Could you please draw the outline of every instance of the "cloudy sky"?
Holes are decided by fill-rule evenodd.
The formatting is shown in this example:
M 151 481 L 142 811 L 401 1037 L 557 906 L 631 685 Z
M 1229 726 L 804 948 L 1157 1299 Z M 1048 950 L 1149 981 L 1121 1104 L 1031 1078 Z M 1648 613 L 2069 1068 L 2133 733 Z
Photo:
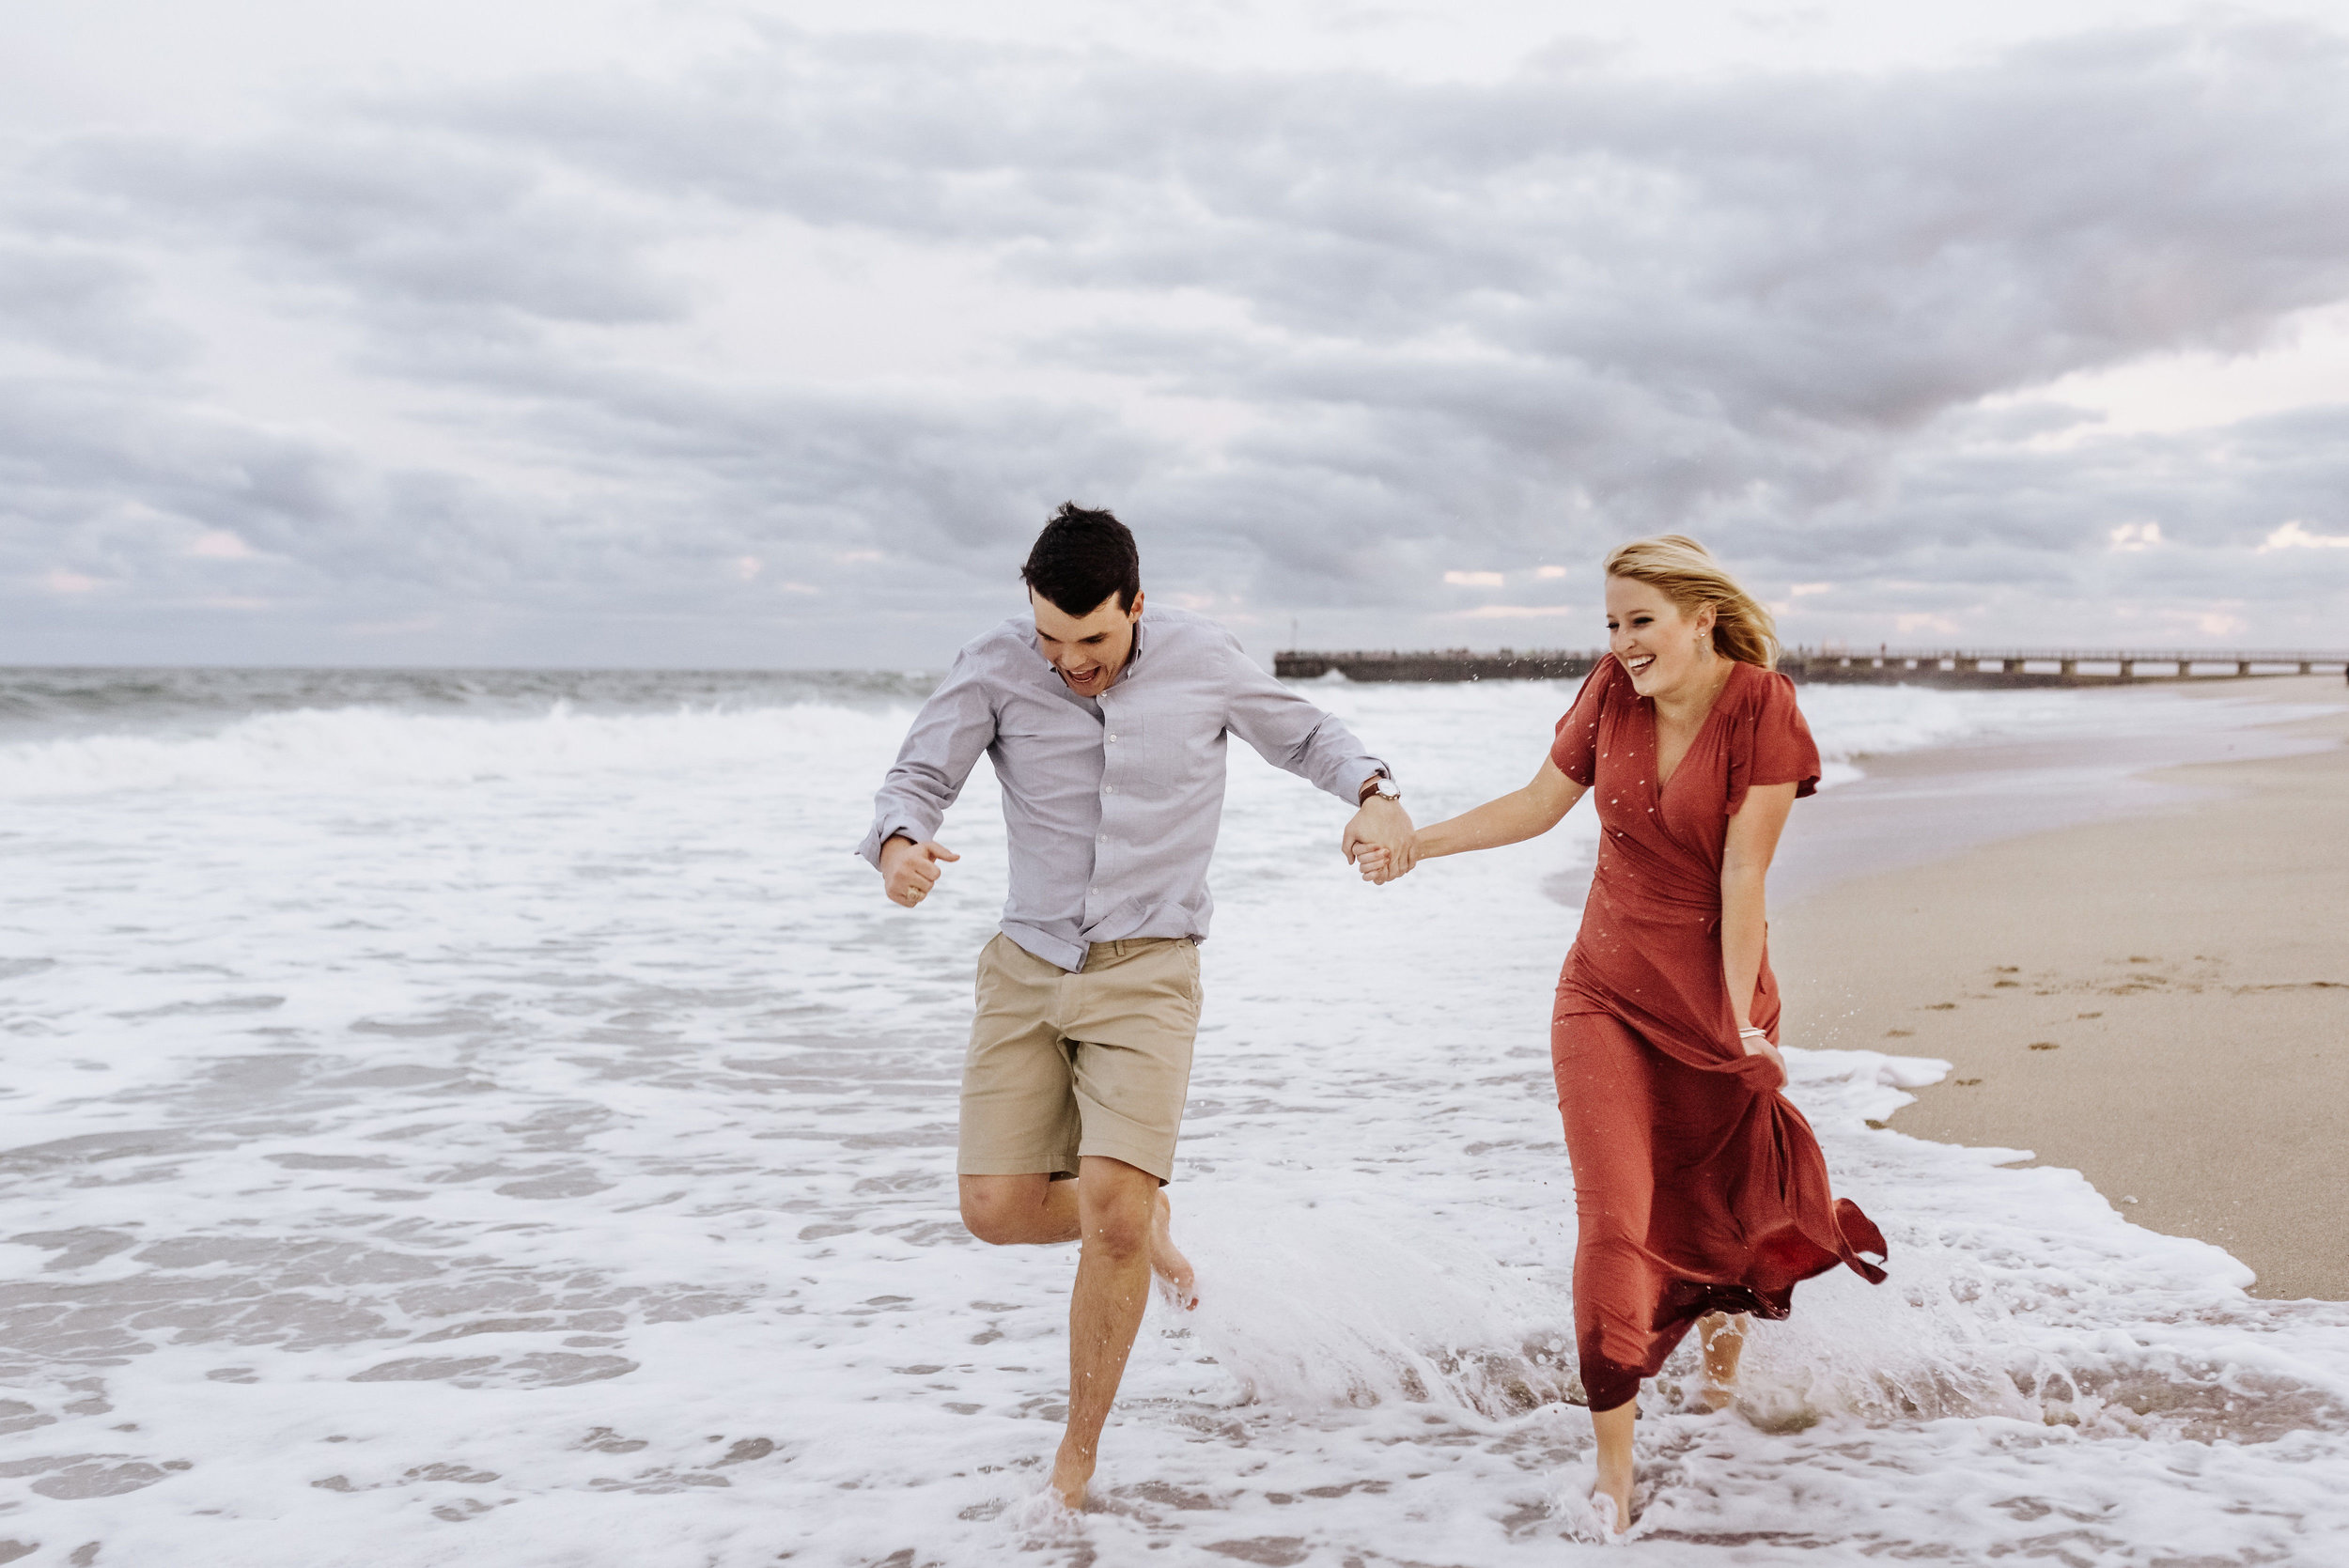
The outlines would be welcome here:
M 1226 619 L 1254 651 L 1305 645 L 1587 645 L 1597 637 L 1595 559 L 1618 539 L 1676 527 L 1706 539 L 1779 607 L 1790 641 L 2335 647 L 2349 642 L 2349 28 L 2337 5 L 1976 4 L 1231 0 L 771 2 L 76 0 L 0 19 L 0 661 L 926 666 L 1020 601 L 1016 565 L 1060 499 L 1112 506 L 1137 529 L 1152 591 Z

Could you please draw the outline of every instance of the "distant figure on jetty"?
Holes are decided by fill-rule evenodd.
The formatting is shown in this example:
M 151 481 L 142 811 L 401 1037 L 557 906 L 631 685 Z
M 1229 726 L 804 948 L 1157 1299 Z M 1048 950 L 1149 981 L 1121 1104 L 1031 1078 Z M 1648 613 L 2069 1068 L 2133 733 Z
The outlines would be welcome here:
M 1823 1157 L 1808 1123 L 1781 1094 L 1786 1072 L 1777 1043 L 1781 1001 L 1766 952 L 1765 877 L 1794 800 L 1814 792 L 1820 762 L 1789 680 L 1773 671 L 1778 646 L 1771 616 L 1693 539 L 1670 536 L 1621 546 L 1605 563 L 1610 652 L 1584 682 L 1540 770 L 1526 787 L 1419 831 L 1402 850 L 1369 849 L 1357 861 L 1367 879 L 1386 881 L 1429 858 L 1517 843 L 1548 831 L 1594 789 L 1603 832 L 1590 894 L 1557 989 L 1550 1047 L 1579 1220 L 1573 1284 L 1579 1366 L 1597 1441 L 1597 1495 L 1611 1501 L 1615 1530 L 1631 1524 L 1636 1395 L 1694 1324 L 1702 1334 L 1708 1407 L 1731 1401 L 1748 1314 L 1787 1317 L 1794 1284 L 1842 1263 L 1880 1282 L 1885 1239 L 1855 1204 L 1832 1198 Z
M 933 838 L 982 752 L 989 756 L 1001 786 L 1009 846 L 1009 892 L 999 930 L 978 956 L 975 1014 L 963 1078 L 958 1163 L 961 1217 L 974 1237 L 996 1244 L 1081 1242 L 1072 1301 L 1068 1417 L 1050 1483 L 1066 1506 L 1081 1508 L 1153 1273 L 1181 1307 L 1197 1304 L 1190 1266 L 1173 1243 L 1168 1198 L 1202 996 L 1197 944 L 1206 936 L 1212 904 L 1206 878 L 1221 813 L 1229 734 L 1357 809 L 1340 842 L 1347 856 L 1401 849 L 1412 830 L 1388 769 L 1343 724 L 1266 674 L 1215 623 L 1180 610 L 1145 609 L 1134 538 L 1112 514 L 1066 505 L 1044 528 L 1022 570 L 1031 608 L 969 644 L 919 713 L 877 798 L 874 825 L 859 851 L 882 873 L 890 900 L 916 908 L 957 856 Z

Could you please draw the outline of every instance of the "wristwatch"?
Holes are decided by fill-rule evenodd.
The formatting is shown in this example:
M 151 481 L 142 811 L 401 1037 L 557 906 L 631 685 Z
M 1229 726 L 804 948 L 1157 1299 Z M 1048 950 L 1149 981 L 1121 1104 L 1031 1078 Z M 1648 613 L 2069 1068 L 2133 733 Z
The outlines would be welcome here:
M 1375 796 L 1392 801 L 1399 802 L 1401 796 L 1399 786 L 1388 776 L 1382 773 L 1375 775 L 1365 782 L 1358 796 L 1358 806 L 1366 805 L 1369 800 Z

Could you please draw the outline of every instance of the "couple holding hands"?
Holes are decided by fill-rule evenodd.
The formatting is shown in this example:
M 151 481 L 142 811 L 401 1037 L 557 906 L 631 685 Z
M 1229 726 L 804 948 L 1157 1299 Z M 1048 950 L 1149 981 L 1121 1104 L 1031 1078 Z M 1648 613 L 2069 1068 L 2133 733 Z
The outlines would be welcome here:
M 1340 722 L 1261 671 L 1228 632 L 1200 615 L 1144 606 L 1135 541 L 1112 515 L 1067 505 L 1049 522 L 1022 568 L 1032 608 L 969 644 L 920 711 L 882 787 L 862 852 L 881 873 L 892 902 L 918 908 L 954 855 L 934 835 L 982 752 L 998 773 L 1008 831 L 1009 890 L 1000 930 L 980 954 L 957 1153 L 961 1217 L 974 1237 L 994 1244 L 1081 1243 L 1071 1307 L 1069 1415 L 1050 1483 L 1066 1506 L 1082 1508 L 1106 1420 L 1154 1278 L 1180 1308 L 1197 1304 L 1195 1276 L 1173 1239 L 1168 1197 L 1202 995 L 1198 949 L 1212 912 L 1206 878 L 1221 815 L 1228 736 L 1358 808 L 1342 842 L 1366 879 L 1384 883 L 1436 857 L 1515 844 L 1546 832 L 1592 794 L 1602 838 L 1580 928 L 1557 984 L 1550 1046 L 1579 1222 L 1572 1287 L 1579 1368 L 1597 1442 L 1597 1487 L 1620 1530 L 1630 1524 L 1637 1392 L 1693 1326 L 1703 1338 L 1705 1401 L 1729 1402 L 1748 1317 L 1784 1318 L 1796 1282 L 1842 1264 L 1880 1281 L 1885 1239 L 1855 1204 L 1834 1199 L 1815 1137 L 1782 1094 L 1778 990 L 1766 955 L 1765 877 L 1794 800 L 1814 790 L 1820 767 L 1766 611 L 1696 542 L 1674 535 L 1621 546 L 1606 561 L 1607 656 L 1585 681 L 1529 784 L 1449 820 L 1415 829 L 1390 771 Z

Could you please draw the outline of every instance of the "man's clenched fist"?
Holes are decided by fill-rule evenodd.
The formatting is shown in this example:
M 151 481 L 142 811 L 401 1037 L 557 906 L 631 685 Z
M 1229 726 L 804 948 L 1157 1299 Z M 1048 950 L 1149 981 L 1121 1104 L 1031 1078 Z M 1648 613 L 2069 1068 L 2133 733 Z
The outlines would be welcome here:
M 886 894 L 892 902 L 910 908 L 922 903 L 942 873 L 942 863 L 957 861 L 960 857 L 939 843 L 927 841 L 917 844 L 902 836 L 894 836 L 882 846 L 879 868 L 883 876 Z

